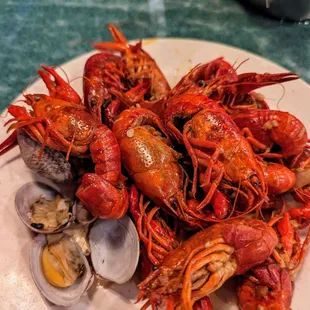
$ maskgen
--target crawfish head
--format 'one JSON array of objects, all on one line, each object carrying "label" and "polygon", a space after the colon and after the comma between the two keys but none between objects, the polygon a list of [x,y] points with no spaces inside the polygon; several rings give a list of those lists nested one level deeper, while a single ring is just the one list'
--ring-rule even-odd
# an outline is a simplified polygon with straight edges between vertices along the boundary
[{"label": "crawfish head", "polygon": [[188,92],[180,95],[175,95],[163,101],[163,108],[164,120],[170,133],[174,136],[181,142],[182,138],[181,136],[182,126],[184,122],[190,119],[194,115],[198,112],[204,109],[217,109],[218,107],[217,103],[212,100],[205,95]]},{"label": "crawfish head", "polygon": [[140,290],[139,299],[150,298],[160,300],[160,297],[170,296],[170,294],[181,296],[181,303],[184,309],[191,309],[192,304],[196,301],[218,289],[226,280],[234,275],[242,274],[251,268],[265,261],[271,254],[278,241],[275,231],[268,225],[262,221],[245,218],[239,218],[216,224],[197,233],[186,241],[176,249],[169,253],[159,268],[151,274],[138,286]]},{"label": "crawfish head", "polygon": [[[194,164],[197,159],[201,164],[204,159],[209,160],[208,169],[212,165],[223,166],[219,169],[212,169],[217,172],[218,178],[217,183],[223,180],[233,183],[234,188],[230,187],[243,196],[252,208],[257,197],[259,201],[266,198],[266,187],[262,171],[256,160],[250,145],[242,135],[230,116],[225,113],[223,109],[219,109],[209,110],[205,109],[199,112],[184,126],[183,137],[188,152],[191,156],[193,162],[194,170],[193,191],[196,187],[195,176],[198,166]],[[240,186],[240,190],[236,188]]]}]

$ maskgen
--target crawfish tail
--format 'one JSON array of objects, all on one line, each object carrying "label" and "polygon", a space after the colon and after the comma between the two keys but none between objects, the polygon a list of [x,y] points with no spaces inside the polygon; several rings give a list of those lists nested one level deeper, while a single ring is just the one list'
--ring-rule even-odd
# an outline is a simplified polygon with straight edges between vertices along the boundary
[{"label": "crawfish tail", "polygon": [[96,164],[95,169],[96,174],[101,175],[105,179],[110,182],[116,184],[120,178],[121,170],[120,149],[116,139],[114,135],[110,129],[106,126],[102,124],[97,128],[90,144],[90,150],[93,162]]},{"label": "crawfish tail", "polygon": [[101,109],[109,102],[110,98],[109,90],[111,87],[115,87],[118,89],[123,87],[120,80],[123,74],[119,67],[121,66],[121,57],[106,52],[102,52],[94,55],[89,58],[86,63],[84,69],[83,91],[84,95],[84,103],[89,112],[96,117],[101,121],[102,118],[101,113]]},{"label": "crawfish tail", "polygon": [[111,183],[105,180],[102,176],[95,174],[85,174],[82,179],[81,185],[79,187],[76,193],[76,195],[90,212],[94,216],[105,219],[117,219],[122,217],[126,214],[128,207],[128,195],[126,187],[124,182],[118,181],[117,187],[112,185]]},{"label": "crawfish tail", "polygon": [[236,125],[241,129],[246,128],[250,130],[256,140],[270,148],[271,148],[274,142],[282,148],[279,152],[283,157],[289,157],[301,153],[307,143],[308,137],[306,129],[302,122],[290,113],[274,110],[253,110],[246,113],[242,113],[234,115],[232,117]]}]

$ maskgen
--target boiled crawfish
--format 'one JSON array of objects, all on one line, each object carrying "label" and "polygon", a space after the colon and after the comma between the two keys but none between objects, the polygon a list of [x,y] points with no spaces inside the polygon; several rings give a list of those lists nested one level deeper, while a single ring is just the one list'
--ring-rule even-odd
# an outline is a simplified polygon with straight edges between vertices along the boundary
[{"label": "boiled crawfish", "polygon": [[121,101],[116,98],[113,94],[113,90],[118,89],[125,91],[124,70],[123,65],[119,56],[108,53],[99,53],[90,57],[86,62],[84,69],[83,89],[84,97],[84,103],[88,111],[97,119],[106,123],[109,127],[112,126],[115,115],[117,115],[122,107]]},{"label": "boiled crawfish", "polygon": [[221,287],[226,280],[235,275],[242,274],[251,268],[264,262],[271,254],[278,241],[275,231],[267,224],[261,221],[252,219],[238,218],[215,224],[197,233],[168,255],[158,269],[148,276],[143,282],[138,285],[140,291],[138,299],[142,300],[148,297],[149,301],[141,308],[146,309],[150,305],[155,309],[165,303],[171,305],[171,309],[192,309],[195,302],[208,295]]},{"label": "boiled crawfish", "polygon": [[196,66],[186,75],[181,80],[172,90],[169,94],[172,96],[186,92],[188,93],[203,94],[217,102],[229,113],[235,113],[236,111],[249,110],[260,108],[268,108],[267,104],[261,96],[252,92],[254,90],[264,86],[272,85],[294,80],[299,78],[297,74],[291,72],[275,74],[267,74],[269,73],[260,74],[252,72],[240,74],[237,74],[235,69],[221,57],[208,63]]},{"label": "boiled crawfish", "polygon": [[293,287],[292,282],[286,268],[281,268],[278,264],[270,263],[265,263],[265,264],[252,268],[248,275],[240,278],[237,292],[238,294],[238,302],[240,310],[258,310],[256,309],[265,310],[286,310],[290,309],[291,299],[292,301]]},{"label": "boiled crawfish", "polygon": [[120,53],[122,62],[124,67],[123,74],[128,86],[128,91],[126,94],[121,87],[113,91],[116,96],[129,106],[137,104],[145,108],[151,108],[155,102],[160,100],[167,95],[170,90],[168,82],[152,57],[147,52],[142,49],[142,42],[132,45],[128,43],[124,35],[113,25],[109,23],[109,30],[115,42],[102,42],[94,44],[93,47],[106,52],[116,52]]},{"label": "boiled crawfish", "polygon": [[[208,187],[208,193],[205,198],[197,208],[200,209],[210,202],[216,190],[219,186],[227,189],[232,190],[246,198],[249,206],[255,208],[259,206],[266,197],[266,187],[262,171],[256,160],[250,145],[227,113],[222,109],[215,102],[204,95],[191,93],[183,93],[185,94],[172,96],[165,104],[165,119],[168,130],[179,142],[184,144],[190,157],[191,157],[194,170],[192,188],[193,195],[195,196],[198,179],[198,169],[204,171],[204,179],[201,185]],[[181,129],[177,128],[180,123]]]},{"label": "boiled crawfish", "polygon": [[[261,155],[264,157],[279,158],[288,157],[300,154],[303,150],[307,143],[308,139],[306,128],[299,119],[287,112],[271,110],[255,110],[237,114],[232,116],[234,121],[239,128],[250,133],[252,139],[250,141],[256,150],[265,152]],[[281,149],[276,152],[271,152],[274,145],[278,145]]]},{"label": "boiled crawfish", "polygon": [[140,108],[131,108],[122,112],[116,120],[113,127],[113,131],[119,143],[121,151],[122,162],[135,184],[142,193],[149,198],[159,207],[164,209],[169,213],[195,226],[205,225],[209,221],[217,221],[218,219],[211,213],[205,213],[197,210],[189,205],[186,200],[188,179],[182,167],[178,162],[180,155],[169,144],[168,136],[166,131],[157,115],[148,110]]},{"label": "boiled crawfish", "polygon": [[[42,152],[45,146],[47,146],[55,150],[59,150],[67,153],[67,159],[70,154],[78,156],[83,156],[90,151],[92,159],[95,164],[95,173],[88,173],[83,176],[81,184],[78,189],[76,195],[82,201],[85,206],[94,216],[104,218],[120,218],[126,213],[128,206],[128,195],[121,173],[120,151],[116,140],[113,134],[107,127],[96,120],[85,110],[84,106],[78,104],[65,101],[51,96],[40,94],[25,95],[25,102],[33,108],[29,112],[23,107],[14,105],[8,106],[8,111],[14,117],[6,123],[12,123],[8,130],[15,130],[13,134],[5,141],[1,144],[0,149],[7,151],[10,147],[16,143],[15,138],[17,130],[23,128],[29,135],[33,139],[39,141],[42,145]],[[65,97],[62,93],[61,98]]]},{"label": "boiled crawfish", "polygon": [[303,243],[301,241],[299,229],[309,226],[310,222],[310,205],[305,205],[300,208],[293,208],[285,212],[282,217],[275,217],[270,220],[269,223],[277,233],[279,242],[274,249],[272,256],[262,265],[253,268],[246,274],[241,276],[241,280],[238,289],[238,297],[240,310],[254,310],[258,309],[266,310],[270,309],[281,310],[286,310],[290,308],[292,298],[293,288],[292,282],[296,274],[301,268],[310,240],[310,229]]}]

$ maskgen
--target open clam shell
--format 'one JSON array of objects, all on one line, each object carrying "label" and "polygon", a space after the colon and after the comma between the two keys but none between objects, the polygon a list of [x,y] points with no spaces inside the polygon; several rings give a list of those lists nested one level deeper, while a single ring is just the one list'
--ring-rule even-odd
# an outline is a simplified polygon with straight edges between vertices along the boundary
[{"label": "open clam shell", "polygon": [[81,296],[91,285],[94,279],[94,277],[91,271],[89,264],[80,247],[76,244],[74,240],[68,236],[65,238],[69,238],[71,242],[75,243],[82,258],[85,266],[83,273],[71,286],[64,288],[59,288],[52,285],[47,281],[44,275],[41,262],[42,253],[45,245],[47,244],[47,239],[46,235],[39,234],[35,239],[31,250],[29,259],[30,265],[30,269],[33,279],[41,294],[47,299],[51,302],[57,305],[62,306],[70,306],[78,302]]},{"label": "open clam shell", "polygon": [[41,233],[45,234],[56,233],[60,232],[69,227],[72,221],[73,221],[72,214],[69,214],[68,219],[65,223],[61,224],[56,228],[50,229],[39,229],[31,226],[31,205],[41,196],[48,200],[54,200],[57,195],[61,195],[58,191],[51,187],[43,183],[37,182],[32,182],[24,185],[17,191],[15,198],[15,204],[16,210],[19,216],[23,222],[28,228],[37,233]]},{"label": "open clam shell", "polygon": [[90,230],[89,237],[91,252],[91,260],[96,273],[102,277],[111,281],[121,284],[127,282],[133,275],[137,267],[139,256],[139,238],[134,224],[128,216],[124,216],[123,218],[116,220],[109,220],[97,219]]}]

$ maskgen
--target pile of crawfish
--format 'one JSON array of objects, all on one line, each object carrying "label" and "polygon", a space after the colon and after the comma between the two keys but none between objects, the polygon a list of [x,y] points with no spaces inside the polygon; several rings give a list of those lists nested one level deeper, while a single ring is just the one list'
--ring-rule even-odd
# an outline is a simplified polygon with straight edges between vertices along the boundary
[{"label": "pile of crawfish", "polygon": [[[310,238],[310,232],[302,242],[301,230],[310,224],[310,154],[306,129],[302,122],[289,113],[270,109],[263,96],[254,91],[260,87],[292,81],[299,77],[294,73],[268,74],[248,73],[238,74],[234,68],[222,58],[195,67],[172,89],[154,60],[142,48],[141,42],[132,46],[114,26],[109,25],[114,42],[96,43],[94,47],[102,51],[91,56],[85,64],[83,80],[83,101],[77,93],[52,67],[43,66],[38,72],[50,94],[27,94],[24,101],[31,109],[11,104],[7,109],[13,118],[7,122],[12,135],[0,145],[0,155],[19,144],[21,132],[41,144],[36,160],[40,161],[48,149],[63,155],[71,164],[79,167],[76,196],[94,216],[105,219],[122,217],[129,211],[136,225],[141,242],[140,268],[143,280],[138,286],[140,290],[138,300],[147,300],[142,309],[212,309],[208,296],[222,286],[228,278],[235,277],[239,309],[290,309],[295,276],[302,266]],[[283,194],[292,196],[301,206],[288,209]]]}]

